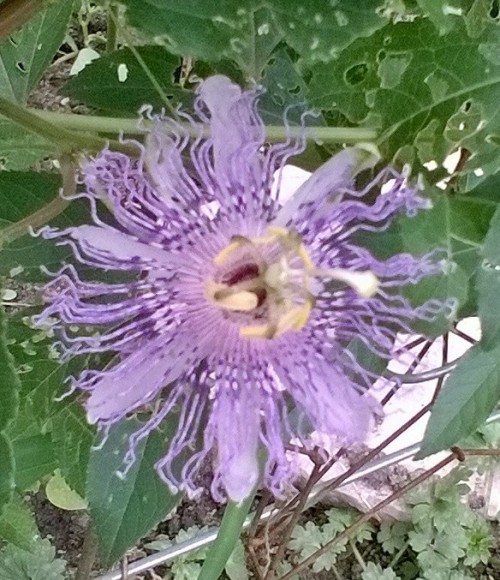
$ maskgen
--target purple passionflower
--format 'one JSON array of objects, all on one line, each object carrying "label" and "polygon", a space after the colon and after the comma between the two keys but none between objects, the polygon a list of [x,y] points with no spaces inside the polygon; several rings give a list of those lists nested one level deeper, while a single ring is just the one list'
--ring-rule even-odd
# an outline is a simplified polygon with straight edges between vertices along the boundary
[{"label": "purple passionflower", "polygon": [[[41,235],[72,247],[78,262],[99,269],[132,272],[131,282],[93,283],[81,279],[73,266],[66,266],[47,287],[48,304],[38,322],[56,317],[65,359],[87,353],[115,353],[111,368],[82,371],[71,386],[89,392],[86,405],[89,422],[106,428],[156,400],[155,412],[143,428],[132,437],[125,464],[132,464],[136,445],[169,414],[178,410],[178,429],[156,469],[173,490],[197,491],[197,472],[207,457],[213,458],[213,495],[239,502],[248,496],[259,481],[278,496],[295,473],[286,451],[290,441],[306,441],[308,428],[337,436],[346,442],[363,440],[374,408],[366,392],[376,378],[361,367],[346,347],[352,339],[359,339],[375,354],[390,358],[397,332],[410,332],[410,321],[432,318],[447,306],[435,299],[415,309],[397,290],[440,270],[433,256],[415,257],[402,253],[382,262],[354,240],[356,232],[384,230],[399,212],[412,213],[428,204],[402,175],[387,169],[360,193],[354,189],[354,176],[379,161],[373,146],[346,148],[316,171],[284,205],[271,186],[276,173],[291,156],[303,150],[303,138],[265,147],[265,128],[256,110],[258,91],[244,91],[221,75],[201,82],[196,107],[197,120],[182,114],[185,124],[155,116],[138,160],[107,149],[83,168],[83,181],[95,223],[61,230],[46,228]],[[388,189],[368,205],[361,198],[390,178]],[[114,215],[114,225],[98,217],[98,202],[103,202]],[[259,466],[258,447],[265,449],[263,465]],[[180,468],[175,460],[190,455]],[[201,449],[194,444],[202,431]]]}]

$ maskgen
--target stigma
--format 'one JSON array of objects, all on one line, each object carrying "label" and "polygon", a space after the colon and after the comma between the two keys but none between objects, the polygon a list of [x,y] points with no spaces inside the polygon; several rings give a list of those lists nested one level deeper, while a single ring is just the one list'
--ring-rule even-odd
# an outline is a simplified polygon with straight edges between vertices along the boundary
[{"label": "stigma", "polygon": [[215,273],[206,283],[205,290],[206,298],[238,323],[240,336],[249,339],[272,339],[291,331],[300,331],[307,325],[315,304],[313,288],[317,286],[315,280],[334,280],[356,291],[361,297],[368,298],[375,294],[380,283],[372,271],[355,271],[339,268],[320,269],[316,267],[299,235],[282,228],[270,226],[262,236],[250,238],[243,236],[233,236],[229,244],[218,253],[213,260]]}]

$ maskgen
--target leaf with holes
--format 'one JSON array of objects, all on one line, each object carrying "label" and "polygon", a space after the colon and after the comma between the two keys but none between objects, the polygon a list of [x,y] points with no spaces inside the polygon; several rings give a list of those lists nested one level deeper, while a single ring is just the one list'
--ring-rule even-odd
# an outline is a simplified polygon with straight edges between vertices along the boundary
[{"label": "leaf with holes", "polygon": [[0,95],[15,101],[24,102],[27,98],[30,91],[40,78],[63,41],[72,11],[73,3],[67,0],[60,0],[52,3],[27,22],[21,29],[14,32],[0,44]]},{"label": "leaf with holes", "polygon": [[180,499],[180,495],[173,495],[155,472],[154,463],[165,453],[166,441],[175,434],[176,424],[171,418],[163,423],[163,427],[156,430],[140,442],[136,451],[136,460],[125,477],[119,477],[118,472],[124,468],[123,459],[129,447],[129,437],[144,425],[136,419],[122,421],[111,430],[102,447],[92,450],[89,465],[86,496],[88,500],[91,517],[95,525],[99,539],[101,560],[104,567],[110,566],[176,506]]},{"label": "leaf with holes", "polygon": [[[403,219],[400,223],[404,250],[417,255],[429,252],[440,247],[448,263],[446,271],[441,275],[427,278],[408,291],[408,296],[418,299],[419,304],[422,299],[454,297],[458,298],[461,316],[474,314],[477,310],[476,277],[482,262],[481,247],[497,204],[492,201],[475,197],[471,193],[453,197],[441,192],[432,194],[433,208],[420,212],[417,216]],[[443,321],[436,320],[428,327],[427,323],[418,326],[419,331],[435,334],[446,330]]]},{"label": "leaf with holes", "polygon": [[347,46],[357,38],[370,36],[373,32],[386,24],[389,17],[383,12],[386,4],[383,0],[366,0],[362,3],[354,3],[349,0],[337,0],[333,3],[328,3],[323,0],[305,0],[299,3],[291,3],[287,0],[245,0],[238,2],[231,0],[222,0],[216,3],[203,0],[185,0],[181,3],[171,0],[122,0],[130,23],[166,45],[171,52],[196,57],[208,61],[218,61],[222,58],[229,58],[236,61],[247,77],[257,79],[268,57],[282,38],[299,54],[304,63],[331,61]]},{"label": "leaf with holes", "polygon": [[475,345],[465,356],[449,376],[434,405],[432,413],[426,429],[422,445],[417,458],[425,457],[454,445],[461,439],[466,437],[483,424],[500,399],[500,345],[486,352],[479,345]]},{"label": "leaf with holes", "polygon": [[314,66],[309,87],[311,103],[325,110],[340,111],[351,123],[367,125],[379,129],[380,135],[378,142],[385,157],[413,163],[419,169],[429,158],[429,150],[437,163],[441,164],[451,151],[463,146],[473,154],[464,167],[465,172],[481,166],[486,174],[496,171],[498,164],[498,149],[494,139],[500,132],[500,117],[497,112],[500,95],[500,61],[497,57],[500,49],[500,35],[490,35],[478,41],[467,36],[463,22],[459,23],[450,33],[441,36],[431,22],[425,19],[418,19],[413,22],[401,22],[391,24],[376,32],[370,38],[356,40],[342,52],[334,63]]},{"label": "leaf with holes", "polygon": [[371,36],[375,31],[383,27],[388,21],[388,16],[385,11],[387,3],[380,0],[365,0],[361,2],[352,2],[352,0],[337,0],[333,2],[328,2],[324,0],[305,0],[293,3],[288,0],[272,0],[269,4],[272,9],[274,19],[281,30],[287,43],[300,55],[302,63],[308,64],[334,61],[344,49],[357,39]]},{"label": "leaf with holes", "polygon": [[256,4],[254,0],[242,0],[238,2],[231,0],[222,0],[218,2],[207,2],[203,0],[185,0],[181,3],[175,0],[120,0],[126,6],[126,15],[131,25],[137,27],[160,42],[164,43],[171,52],[185,56],[190,56],[208,61],[217,61],[224,57],[233,57],[245,41]]},{"label": "leaf with holes", "polygon": [[[70,79],[63,87],[62,93],[91,107],[113,112],[135,114],[145,104],[151,105],[158,110],[164,107],[163,99],[130,49],[124,48],[102,56],[89,64],[76,76]],[[174,76],[180,64],[179,57],[171,55],[165,48],[158,46],[144,46],[136,49],[146,66],[154,77],[165,94],[175,106],[180,102],[187,104],[191,102],[193,95],[175,82]],[[123,77],[119,75],[120,70],[124,71]]]}]

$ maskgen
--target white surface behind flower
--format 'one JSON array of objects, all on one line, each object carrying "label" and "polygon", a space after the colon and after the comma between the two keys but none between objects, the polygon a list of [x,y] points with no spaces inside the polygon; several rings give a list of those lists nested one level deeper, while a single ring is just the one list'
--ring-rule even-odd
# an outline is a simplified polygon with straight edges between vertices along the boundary
[{"label": "white surface behind flower", "polygon": [[[327,494],[323,499],[335,505],[348,504],[363,512],[368,511],[393,492],[408,479],[412,479],[422,472],[432,467],[447,455],[446,451],[418,461],[408,459],[402,461],[396,466],[366,477]],[[381,422],[374,427],[365,442],[365,449],[340,460],[329,472],[321,482],[326,483],[333,480],[349,468],[351,464],[364,455],[368,450],[376,447],[415,415],[430,402],[438,381],[433,380],[420,383],[402,385],[396,393],[384,407],[385,414]],[[465,496],[466,500],[471,495],[484,498],[484,507],[482,511],[487,518],[496,519],[500,511],[500,469],[484,474],[474,473],[468,483],[472,491]],[[384,454],[394,453],[421,441],[423,437],[430,413],[427,413],[417,422],[385,449]],[[414,372],[417,373],[433,369],[442,365],[442,338],[438,338],[433,344]],[[471,343],[450,332],[448,348],[448,360],[452,361],[461,356],[470,348]],[[381,520],[390,518],[405,520],[408,516],[408,511],[403,501],[399,500],[390,505],[378,515]],[[413,355],[409,354],[398,360],[391,361],[389,368],[395,373],[405,373],[423,345],[413,348]],[[480,338],[479,320],[475,317],[466,319],[460,322],[459,329],[476,340]],[[329,438],[322,434],[313,434],[314,438],[330,452],[338,451],[338,442],[336,438]],[[382,379],[375,385],[372,395],[380,402],[391,389],[391,384]],[[302,454],[298,460],[302,477],[306,480],[312,469],[312,462]],[[456,466],[452,464],[440,472],[440,477]],[[405,337],[401,344],[411,342],[413,337]]]},{"label": "white surface behind flower", "polygon": [[[375,448],[383,441],[429,403],[437,384],[437,380],[420,383],[403,385],[384,407],[384,419],[373,428],[365,443],[369,449]],[[376,477],[371,476],[334,492],[330,497],[333,503],[344,502],[366,512],[392,492],[391,479],[398,479],[398,474],[393,470]],[[474,475],[469,483],[473,492],[485,498],[484,514],[490,518],[495,518],[500,511],[500,469],[494,473],[490,473],[485,476]],[[279,183],[279,198],[283,203],[290,198],[298,187],[309,177],[310,173],[293,165],[285,165],[281,171],[275,173],[272,194],[276,196]],[[396,452],[422,440],[430,414],[427,413],[385,449],[385,454]],[[445,451],[420,461],[410,459],[400,462],[400,477],[408,476],[431,467],[447,455]],[[443,338],[437,338],[414,372],[414,374],[442,366],[442,354]],[[470,347],[471,343],[450,332],[448,346],[448,359],[451,361],[463,355]],[[389,368],[396,373],[405,373],[422,347],[421,345],[398,360],[391,361]],[[478,318],[468,318],[460,322],[459,329],[477,341],[480,337],[480,326]],[[402,501],[387,508],[381,517],[405,518],[406,510]],[[394,385],[382,379],[376,383],[372,394],[380,402]],[[349,467],[349,461],[341,460],[329,473],[323,481],[331,481]],[[331,452],[337,449],[338,443],[336,439],[316,434],[318,441]],[[306,479],[312,468],[312,464],[308,458],[301,455],[298,459],[302,476]],[[415,337],[407,336],[401,338],[403,344],[411,342]]]}]

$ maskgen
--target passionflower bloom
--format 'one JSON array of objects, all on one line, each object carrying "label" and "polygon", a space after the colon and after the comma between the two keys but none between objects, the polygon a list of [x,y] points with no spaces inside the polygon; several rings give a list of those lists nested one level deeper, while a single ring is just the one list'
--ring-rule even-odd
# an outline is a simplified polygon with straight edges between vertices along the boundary
[{"label": "passionflower bloom", "polygon": [[[213,461],[213,495],[218,499],[226,497],[238,502],[247,497],[259,481],[277,495],[282,494],[295,469],[287,456],[290,441],[307,442],[308,429],[336,435],[345,443],[364,439],[374,407],[366,393],[375,378],[360,366],[346,347],[354,338],[362,341],[372,352],[389,359],[397,332],[409,332],[411,321],[431,318],[447,306],[435,299],[415,309],[398,291],[441,269],[434,256],[416,257],[401,253],[383,262],[355,242],[358,232],[383,230],[399,212],[413,213],[427,204],[405,177],[387,169],[362,191],[354,189],[354,176],[379,161],[375,149],[368,146],[344,149],[315,172],[285,204],[280,200],[280,183],[271,189],[277,170],[304,147],[303,138],[266,147],[265,129],[256,109],[258,91],[243,91],[224,76],[213,76],[200,84],[195,118],[182,114],[183,123],[156,116],[138,160],[107,149],[82,169],[85,196],[90,201],[94,223],[60,230],[46,227],[41,235],[72,247],[78,263],[98,269],[129,273],[128,282],[91,282],[79,276],[75,267],[66,265],[46,287],[48,304],[38,320],[56,319],[65,359],[88,353],[114,353],[113,363],[104,369],[86,370],[72,380],[72,388],[87,391],[87,419],[104,429],[146,406],[153,412],[149,421],[131,438],[125,466],[133,463],[137,444],[169,414],[178,413],[178,427],[157,467],[160,476],[175,490],[197,491],[197,470],[209,459]],[[362,199],[390,177],[392,185],[368,204]],[[114,223],[99,213],[105,205],[114,215]]]}]

